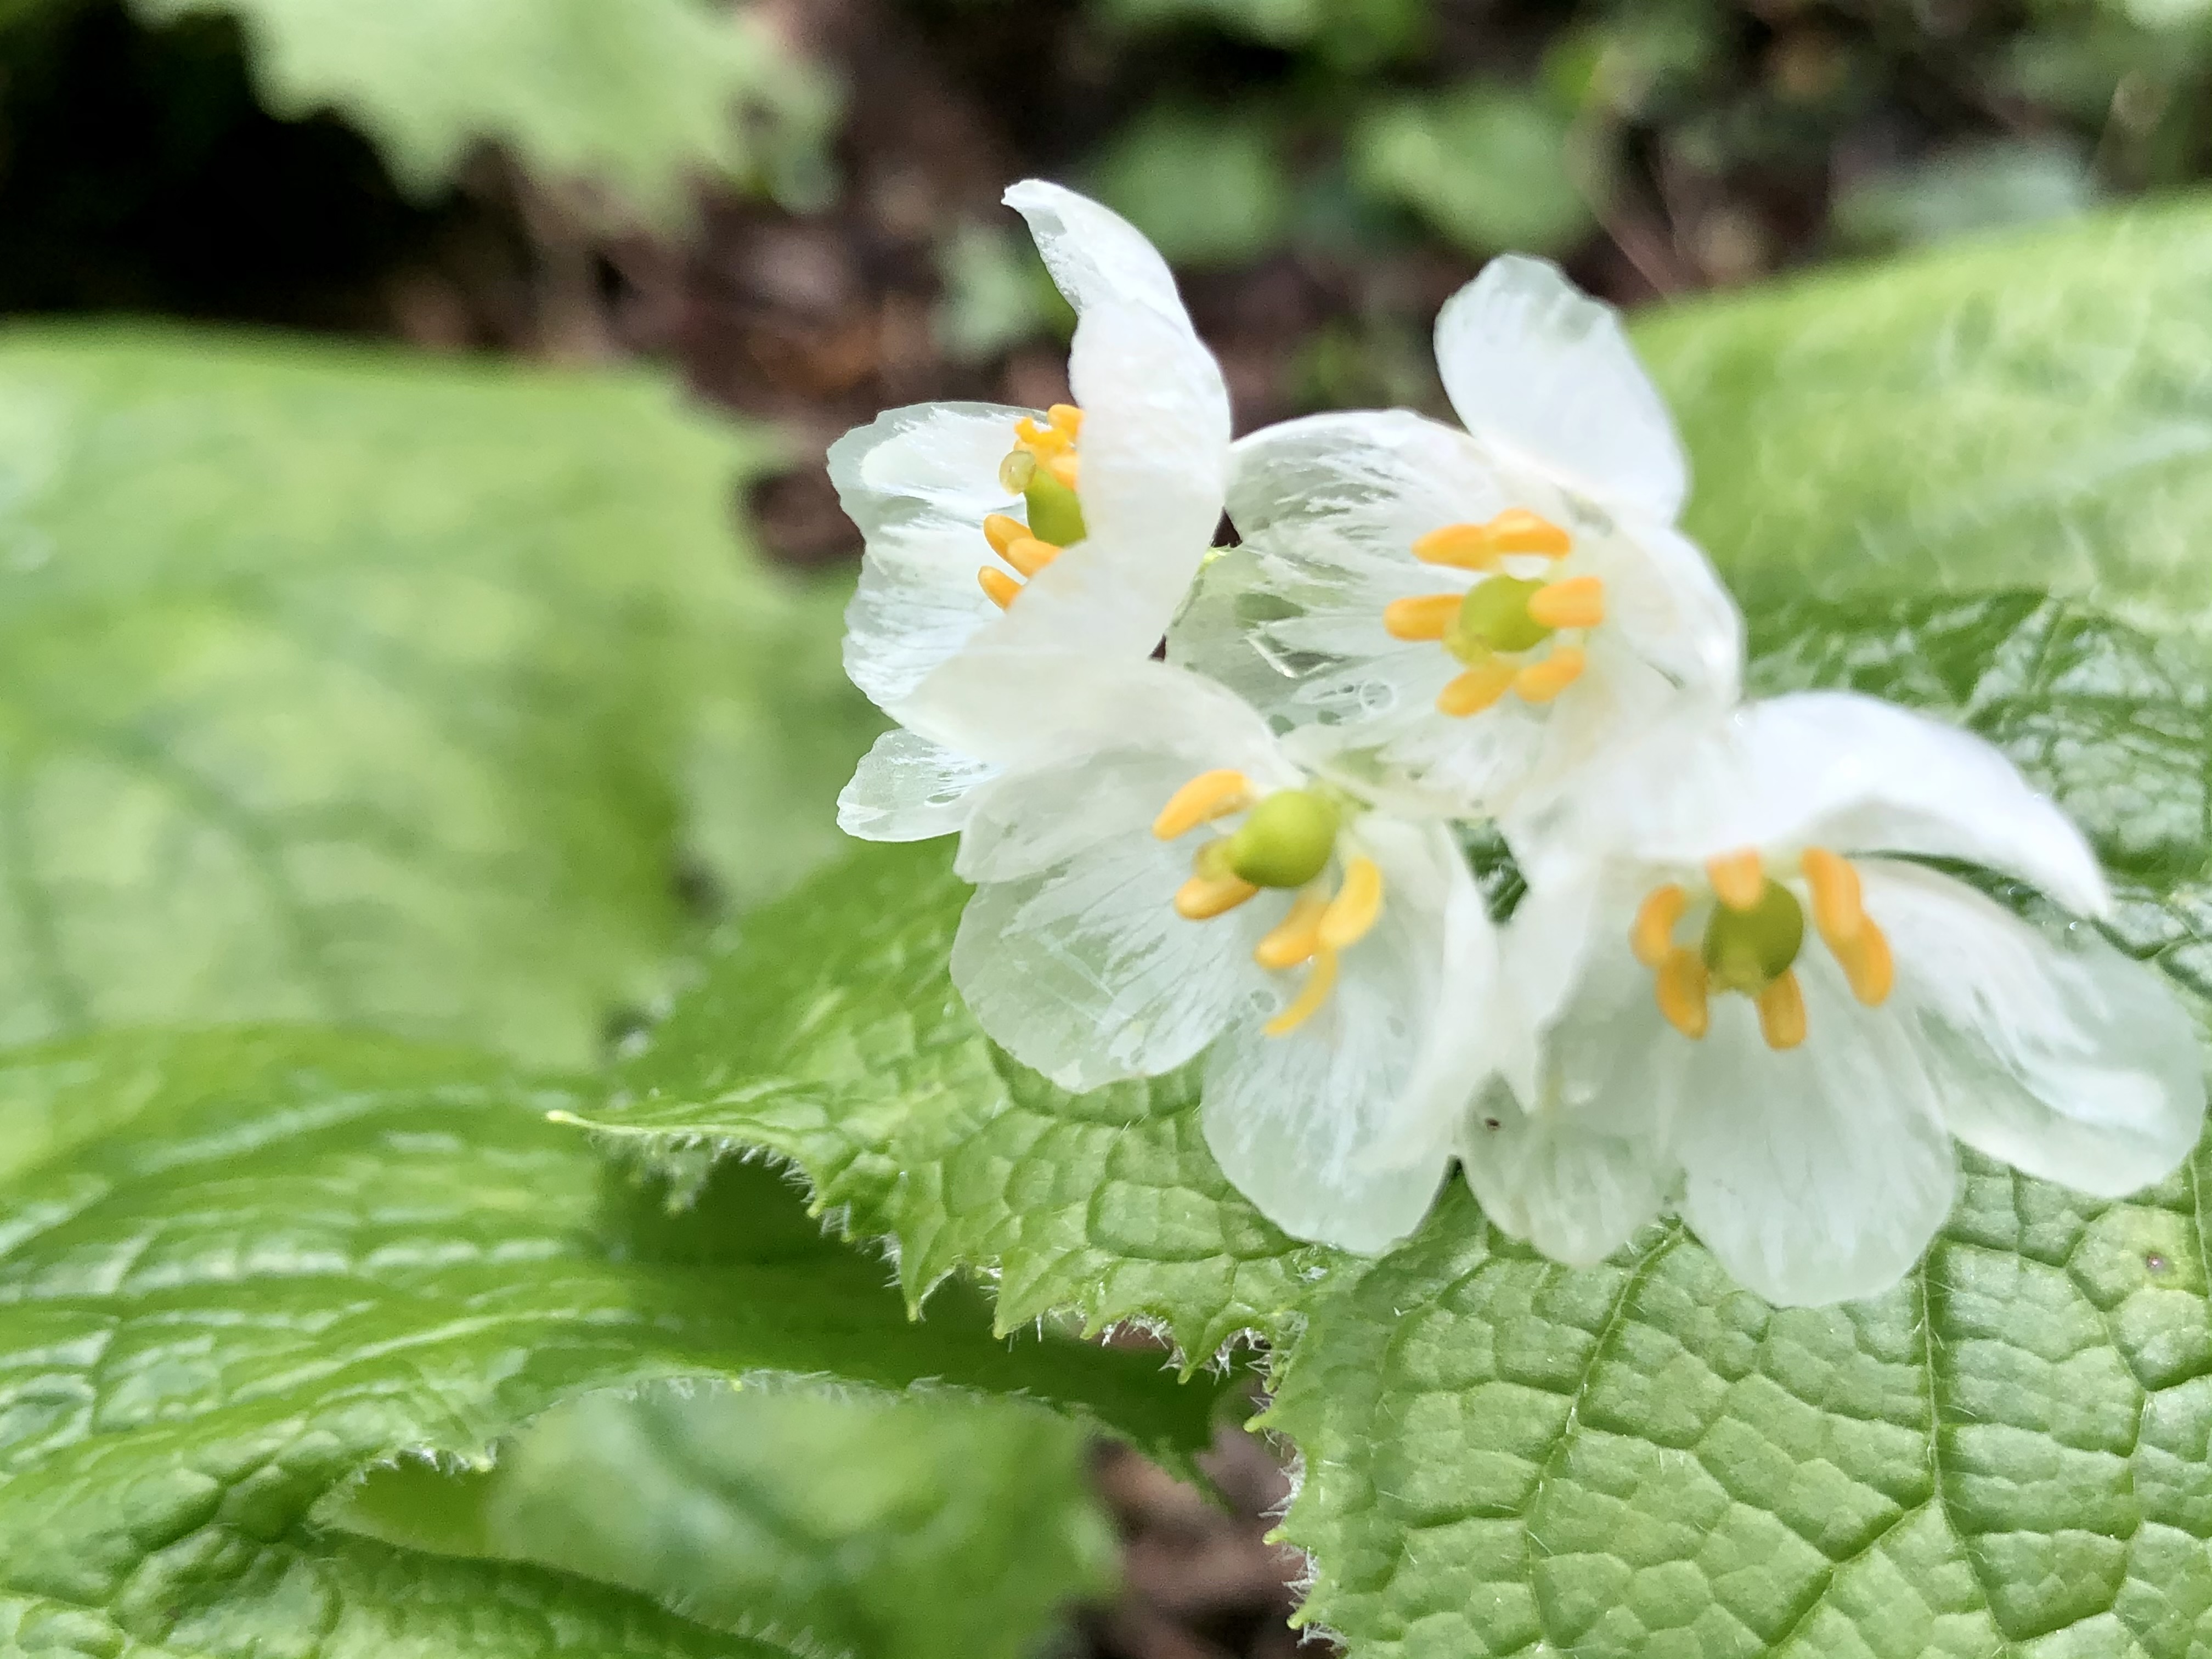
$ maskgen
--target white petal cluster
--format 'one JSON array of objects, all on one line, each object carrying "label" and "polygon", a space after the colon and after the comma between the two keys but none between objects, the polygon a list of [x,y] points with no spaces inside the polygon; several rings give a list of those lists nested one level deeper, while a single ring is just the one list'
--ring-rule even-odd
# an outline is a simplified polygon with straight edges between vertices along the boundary
[{"label": "white petal cluster", "polygon": [[[1201,1065],[1204,1134],[1229,1180],[1291,1235],[1375,1252],[1413,1231],[1455,1158],[1493,1222],[1565,1263],[1597,1261],[1662,1213],[1679,1213],[1743,1285],[1778,1304],[1827,1303],[1883,1289],[1917,1262],[1953,1202],[1956,1142],[2087,1193],[2122,1194],[2171,1173],[2195,1143],[2206,1098],[2195,1031],[2159,975],[2112,947],[2092,925],[2112,904],[2094,854],[2063,813],[1979,739],[1869,698],[1820,693],[1741,704],[1741,620],[1705,556],[1675,528],[1688,474],[1669,419],[1613,314],[1540,260],[1497,259],[1439,317],[1437,363],[1462,429],[1403,412],[1320,415],[1231,440],[1226,392],[1158,255],[1123,221],[1065,189],[1030,181],[1007,192],[1079,318],[1068,370],[1076,404],[1042,411],[945,404],[892,411],[831,450],[832,475],[868,546],[846,647],[851,678],[899,724],[865,759],[839,806],[852,834],[886,841],[959,834],[957,872],[976,887],[954,948],[952,976],[984,1028],[1013,1058],[1072,1091]],[[1470,871],[1463,837],[1485,824],[1503,833],[1528,889],[1501,929]],[[1974,872],[2040,895],[2008,907]],[[1240,545],[1211,547],[1225,509]]]}]

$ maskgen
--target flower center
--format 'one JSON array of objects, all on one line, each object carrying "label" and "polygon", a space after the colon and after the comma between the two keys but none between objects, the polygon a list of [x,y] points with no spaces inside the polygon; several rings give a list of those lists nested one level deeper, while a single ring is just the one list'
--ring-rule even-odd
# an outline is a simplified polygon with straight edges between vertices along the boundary
[{"label": "flower center", "polygon": [[[1462,593],[1443,593],[1395,600],[1383,611],[1385,629],[1401,641],[1438,641],[1466,669],[1446,685],[1436,701],[1440,712],[1462,719],[1482,712],[1511,692],[1527,703],[1549,702],[1582,675],[1587,662],[1580,643],[1554,639],[1562,630],[1579,635],[1604,621],[1605,600],[1602,580],[1588,575],[1552,580],[1510,574],[1501,568],[1506,557],[1561,560],[1571,551],[1571,539],[1565,529],[1528,510],[1516,507],[1481,524],[1455,524],[1427,533],[1413,543],[1413,552],[1423,562],[1488,573]],[[1528,655],[1546,646],[1542,657]]]},{"label": "flower center", "polygon": [[[1794,890],[1771,877],[1758,850],[1747,849],[1709,860],[1705,871],[1714,902],[1698,947],[1675,945],[1673,936],[1690,907],[1690,894],[1680,884],[1666,884],[1644,896],[1631,930],[1631,946],[1638,959],[1655,973],[1655,995],[1663,1016],[1684,1035],[1698,1040],[1710,1029],[1709,995],[1715,990],[1738,992],[1753,1000],[1766,1043],[1777,1050],[1795,1048],[1806,1038],[1807,1019],[1802,989],[1794,970],[1805,938],[1806,907]],[[1894,985],[1894,965],[1887,939],[1864,910],[1858,873],[1846,860],[1827,849],[1813,848],[1801,854],[1797,870],[1809,896],[1814,927],[1838,962],[1858,1001],[1871,1006],[1884,1003]]]},{"label": "flower center", "polygon": [[1310,968],[1299,993],[1263,1029],[1273,1036],[1296,1030],[1325,1005],[1338,976],[1338,954],[1368,933],[1380,915],[1383,894],[1382,875],[1370,859],[1356,855],[1345,861],[1341,881],[1332,894],[1322,879],[1335,857],[1344,814],[1339,802],[1323,791],[1289,787],[1259,797],[1245,774],[1224,768],[1200,774],[1178,789],[1155,819],[1152,832],[1164,842],[1241,813],[1243,823],[1200,844],[1193,859],[1193,873],[1175,895],[1175,909],[1187,920],[1206,921],[1249,902],[1265,888],[1296,894],[1285,917],[1259,942],[1254,960],[1274,973]]},{"label": "flower center", "polygon": [[1028,521],[1004,514],[990,514],[982,523],[983,533],[994,553],[1018,575],[991,564],[980,568],[977,578],[986,594],[1002,609],[1011,605],[1025,583],[1067,547],[1087,535],[1078,491],[1080,467],[1076,447],[1083,416],[1079,407],[1057,404],[1048,410],[1045,425],[1025,415],[1015,423],[1015,446],[1000,464],[998,480],[1007,491],[1024,497]]}]

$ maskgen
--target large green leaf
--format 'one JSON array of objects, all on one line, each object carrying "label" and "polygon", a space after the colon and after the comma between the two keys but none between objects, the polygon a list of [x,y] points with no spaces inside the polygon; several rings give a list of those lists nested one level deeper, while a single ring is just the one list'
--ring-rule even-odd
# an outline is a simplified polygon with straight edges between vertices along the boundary
[{"label": "large green leaf", "polygon": [[1212,1410],[1207,1391],[1176,1389],[1152,1357],[1052,1338],[1008,1344],[991,1335],[979,1300],[952,1287],[914,1322],[872,1260],[824,1238],[763,1165],[723,1164],[695,1208],[672,1210],[665,1188],[606,1174],[581,1137],[546,1120],[576,1097],[465,1054],[369,1037],[268,1030],[183,1037],[112,1036],[20,1052],[0,1064],[0,1608],[95,1639],[208,1656],[293,1650],[323,1631],[343,1650],[374,1651],[379,1632],[440,1646],[436,1629],[482,1602],[516,1627],[512,1643],[489,1624],[470,1651],[592,1650],[562,1609],[640,1622],[642,1651],[734,1651],[630,1597],[580,1590],[568,1575],[516,1565],[424,1566],[375,1540],[335,1538],[311,1524],[317,1504],[368,1465],[408,1452],[478,1460],[495,1438],[570,1393],[668,1376],[836,1377],[851,1385],[896,1389],[920,1380],[1064,1403],[1177,1451],[1204,1443]]},{"label": "large green leaf", "polygon": [[[659,382],[438,364],[416,357],[166,331],[51,330],[0,337],[0,1043],[118,1023],[301,1018],[366,1022],[570,1063],[594,1052],[611,1007],[649,994],[679,921],[674,886],[686,780],[712,778],[711,824],[740,824],[762,850],[733,873],[745,897],[794,873],[830,836],[836,761],[866,743],[850,692],[785,701],[795,639],[833,659],[835,617],[750,570],[731,544],[730,482],[761,446],[679,410]],[[778,757],[812,749],[818,776],[793,778]],[[764,749],[763,695],[779,704],[778,746]],[[702,769],[702,744],[752,767]]]},{"label": "large green leaf", "polygon": [[889,1398],[696,1388],[589,1395],[555,1408],[503,1450],[495,1468],[453,1474],[416,1462],[378,1472],[339,1522],[475,1557],[537,1562],[641,1590],[718,1626],[774,1632],[860,1659],[1024,1659],[1068,1601],[1106,1593],[1113,1578],[1114,1538],[1088,1480],[1087,1441],[1079,1425],[1015,1402],[937,1395]]},{"label": "large green leaf", "polygon": [[[1048,1305],[1163,1322],[1196,1354],[1241,1324],[1274,1340],[1273,1426],[1301,1452],[1308,1479],[1283,1530],[1316,1559],[1307,1618],[1343,1632],[1357,1655],[2082,1656],[2178,1659],[2212,1646],[2212,1341],[2199,1193],[2208,1155],[2130,1202],[2096,1205],[1971,1158],[1962,1200],[1919,1273],[1890,1295],[1839,1310],[1775,1311],[1735,1288],[1679,1226],[1660,1225],[1599,1270],[1565,1271],[1498,1237],[1455,1188],[1412,1243],[1377,1261],[1291,1245],[1227,1189],[1200,1146],[1187,1078],[1071,1099],[998,1055],[959,1008],[942,965],[962,895],[940,848],[868,850],[749,925],[744,939],[632,1066],[604,1132],[647,1144],[761,1145],[792,1157],[861,1230],[891,1231],[918,1278],[962,1265],[1000,1274],[1014,1317]],[[1751,601],[1757,685],[1852,684],[1941,712],[2001,743],[2085,824],[2124,887],[2118,935],[2191,993],[2212,983],[2208,936],[2206,580],[2186,551],[2212,531],[2212,505],[2187,459],[2205,444],[2191,402],[2212,380],[2212,331],[2196,326],[2212,225],[2200,209],[1983,248],[1662,319],[1648,333],[1702,468],[1697,526]]]},{"label": "large green leaf", "polygon": [[495,143],[512,149],[526,167],[555,182],[598,185],[664,221],[676,216],[690,175],[738,176],[804,198],[820,190],[832,96],[822,77],[750,19],[705,0],[390,0],[368,7],[338,0],[132,0],[137,12],[151,23],[204,13],[230,14],[245,27],[264,100],[277,114],[299,117],[332,106],[368,132],[404,185],[424,192],[448,182],[475,146]]}]

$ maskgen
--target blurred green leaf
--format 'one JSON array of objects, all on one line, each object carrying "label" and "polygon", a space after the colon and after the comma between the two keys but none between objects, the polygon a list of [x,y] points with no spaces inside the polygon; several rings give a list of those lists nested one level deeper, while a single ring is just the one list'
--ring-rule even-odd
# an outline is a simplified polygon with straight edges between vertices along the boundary
[{"label": "blurred green leaf", "polygon": [[1334,66],[1346,70],[1368,70],[1417,46],[1425,33],[1430,10],[1429,0],[1103,0],[1098,9],[1106,20],[1126,27],[1146,27],[1184,22],[1200,23],[1285,50],[1308,50]]},{"label": "blurred green leaf", "polygon": [[205,12],[235,15],[246,33],[265,104],[292,118],[333,107],[374,139],[403,186],[426,194],[450,182],[473,147],[498,143],[548,182],[600,185],[630,206],[666,223],[681,215],[692,175],[752,179],[795,203],[819,201],[828,191],[825,149],[836,101],[822,75],[784,48],[764,25],[698,0],[131,0],[139,16],[154,24]]},{"label": "blurred green leaf", "polygon": [[1168,260],[1186,266],[1231,264],[1255,258],[1273,249],[1287,233],[1293,209],[1291,187],[1281,161],[1279,137],[1259,114],[1154,107],[1120,130],[1091,171],[1097,194],[1146,233]]},{"label": "blurred green leaf", "polygon": [[680,1618],[544,1568],[436,1562],[468,1536],[455,1526],[412,1548],[318,1530],[317,1506],[364,1468],[410,1453],[480,1464],[489,1444],[567,1395],[662,1377],[835,1377],[859,1386],[1018,1392],[1098,1418],[1173,1453],[1207,1443],[1214,1391],[1176,1387],[1152,1356],[1051,1338],[999,1340],[978,1298],[956,1285],[912,1321],[876,1261],[823,1237],[778,1174],[756,1164],[720,1166],[696,1208],[672,1211],[666,1188],[607,1176],[583,1137],[546,1119],[579,1095],[465,1053],[349,1034],[270,1030],[101,1038],[16,1052],[0,1066],[0,1644],[117,1653],[126,1638],[163,1655],[258,1659],[269,1653],[747,1653],[696,1607]]},{"label": "blurred green leaf", "polygon": [[1991,143],[1946,153],[1904,168],[1862,178],[1839,191],[1831,206],[1832,231],[1842,244],[1867,248],[1889,248],[1945,240],[1962,234],[2076,216],[2094,207],[2100,191],[2087,159],[2070,143],[2055,140],[2013,140]]},{"label": "blurred green leaf", "polygon": [[975,362],[988,359],[1010,347],[1050,331],[1065,335],[1073,326],[1073,311],[1058,292],[1029,237],[1008,226],[963,221],[939,246],[938,260],[942,296],[933,318],[933,331],[939,348],[957,362]]},{"label": "blurred green leaf", "polygon": [[1560,252],[1582,239],[1595,222],[1568,152],[1575,131],[1572,114],[1541,94],[1504,85],[1468,85],[1434,98],[1409,100],[1385,105],[1359,119],[1351,136],[1353,176],[1365,191],[1417,212],[1437,230],[1468,252]]},{"label": "blurred green leaf", "polygon": [[336,1522],[399,1543],[419,1540],[446,1553],[535,1563],[635,1589],[717,1627],[755,1631],[863,1659],[1024,1659],[1070,1601],[1108,1594],[1116,1571],[1114,1538],[1088,1483],[1085,1435],[1074,1424],[1020,1403],[943,1397],[843,1398],[703,1387],[589,1395],[556,1407],[503,1449],[493,1469],[453,1475],[418,1462],[379,1470]]},{"label": "blurred green leaf", "polygon": [[834,606],[751,571],[732,543],[732,482],[763,446],[680,410],[653,380],[441,365],[407,356],[247,342],[233,337],[81,329],[20,332],[0,340],[0,1042],[127,1023],[322,1018],[483,1042],[564,1063],[592,1054],[611,1007],[651,994],[681,920],[673,892],[687,778],[717,786],[697,838],[745,897],[769,890],[832,842],[831,799],[872,727],[836,674]]}]

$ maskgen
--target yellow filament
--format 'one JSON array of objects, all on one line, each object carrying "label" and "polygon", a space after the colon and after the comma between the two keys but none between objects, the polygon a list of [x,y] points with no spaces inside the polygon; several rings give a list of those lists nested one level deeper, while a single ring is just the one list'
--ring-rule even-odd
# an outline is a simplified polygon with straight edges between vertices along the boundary
[{"label": "yellow filament", "polygon": [[1001,556],[1024,577],[1034,576],[1053,561],[1061,550],[1060,547],[1024,534],[1000,550]]},{"label": "yellow filament", "polygon": [[1277,1036],[1290,1034],[1310,1018],[1325,1003],[1337,980],[1337,961],[1334,952],[1323,946],[1314,954],[1305,982],[1296,999],[1263,1027],[1266,1036]]},{"label": "yellow filament", "polygon": [[1054,456],[1046,463],[1048,469],[1057,481],[1072,490],[1079,489],[1079,462],[1074,455],[1063,453]]},{"label": "yellow filament", "polygon": [[1543,659],[1519,670],[1512,679],[1512,690],[1523,702],[1549,702],[1580,678],[1585,668],[1584,652],[1575,647],[1555,646]]},{"label": "yellow filament", "polygon": [[1786,969],[1758,993],[1756,1005],[1762,1034],[1770,1048],[1779,1051],[1792,1048],[1803,1042],[1807,1033],[1807,1014],[1801,988],[1793,971]]},{"label": "yellow filament", "polygon": [[1638,961],[1647,968],[1656,969],[1666,961],[1673,951],[1672,933],[1686,911],[1688,901],[1686,890],[1680,884],[1667,884],[1648,894],[1638,908],[1631,933],[1632,949]]},{"label": "yellow filament", "polygon": [[1800,864],[1810,890],[1814,923],[1824,939],[1838,956],[1866,922],[1858,872],[1844,859],[1825,848],[1810,848],[1803,853]]},{"label": "yellow filament", "polygon": [[1441,641],[1462,607],[1463,595],[1446,593],[1397,599],[1385,606],[1382,621],[1385,629],[1394,638],[1412,641]]},{"label": "yellow filament", "polygon": [[1340,951],[1359,940],[1372,928],[1380,914],[1383,896],[1383,880],[1378,867],[1370,858],[1355,857],[1346,863],[1343,884],[1336,896],[1328,904],[1319,923],[1319,943],[1328,952]]},{"label": "yellow filament", "polygon": [[1048,423],[1055,429],[1067,434],[1072,438],[1079,434],[1084,418],[1084,412],[1079,406],[1065,404],[1056,404],[1050,406],[1047,412]]},{"label": "yellow filament", "polygon": [[1013,577],[994,567],[983,567],[978,570],[978,580],[982,589],[994,603],[1002,609],[1008,607],[1019,594],[1023,585]]},{"label": "yellow filament", "polygon": [[1704,1037],[1710,1024],[1708,971],[1700,955],[1691,948],[1677,947],[1670,951],[1655,970],[1655,996],[1662,1016],[1679,1031],[1693,1040]]},{"label": "yellow filament", "polygon": [[1840,945],[1831,940],[1831,948],[1843,969],[1855,997],[1863,1005],[1875,1007],[1886,1001],[1893,988],[1895,974],[1893,957],[1889,944],[1881,928],[1869,919],[1863,918],[1857,933]]},{"label": "yellow filament", "polygon": [[1706,875],[1719,901],[1731,909],[1741,912],[1753,908],[1765,890],[1765,878],[1759,853],[1755,849],[1747,849],[1708,860]]},{"label": "yellow filament", "polygon": [[1438,695],[1435,705],[1441,713],[1455,717],[1468,717],[1491,708],[1513,687],[1516,672],[1510,663],[1493,660],[1462,672],[1449,683]]},{"label": "yellow filament", "polygon": [[1253,954],[1257,964],[1272,971],[1292,969],[1311,957],[1321,946],[1322,918],[1329,905],[1317,888],[1302,890],[1285,919],[1263,938]]},{"label": "yellow filament", "polygon": [[1250,900],[1260,890],[1255,885],[1232,875],[1216,877],[1194,875],[1179,888],[1173,903],[1178,915],[1189,921],[1206,921],[1224,914]]},{"label": "yellow filament", "polygon": [[1201,824],[1250,806],[1254,797],[1249,778],[1233,769],[1218,769],[1200,774],[1180,787],[1158,813],[1152,826],[1152,832],[1159,840],[1172,841]]},{"label": "yellow filament", "polygon": [[982,524],[983,533],[994,552],[1003,556],[1014,542],[1030,537],[1029,528],[1021,520],[1008,514],[994,513],[987,516]]},{"label": "yellow filament", "polygon": [[1589,629],[1599,625],[1604,619],[1606,609],[1602,580],[1591,574],[1547,584],[1528,599],[1528,613],[1533,621],[1550,629]]}]

